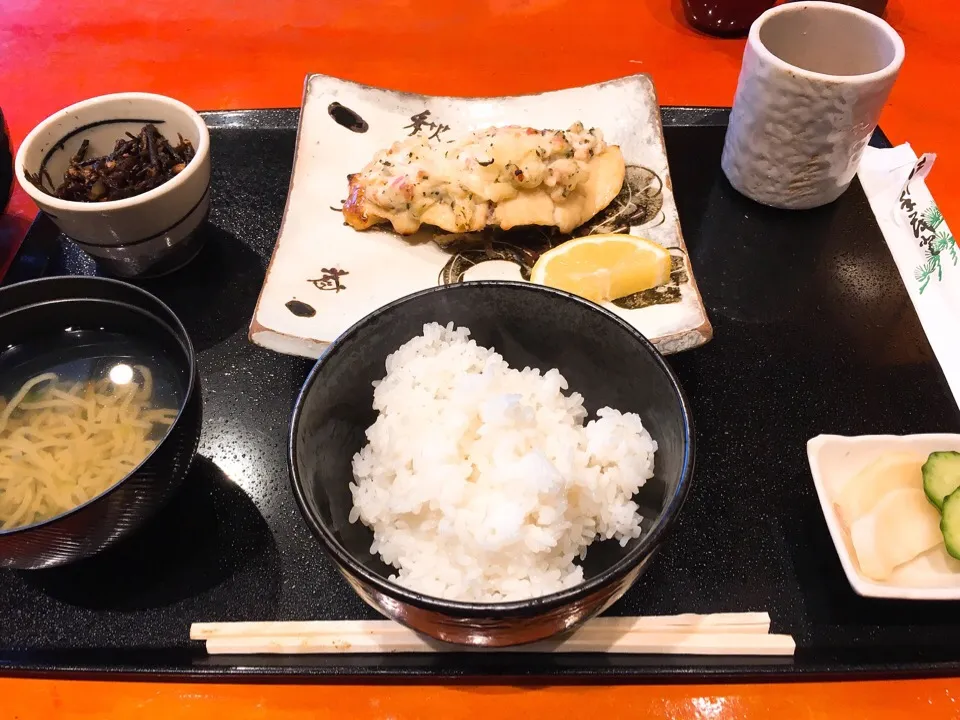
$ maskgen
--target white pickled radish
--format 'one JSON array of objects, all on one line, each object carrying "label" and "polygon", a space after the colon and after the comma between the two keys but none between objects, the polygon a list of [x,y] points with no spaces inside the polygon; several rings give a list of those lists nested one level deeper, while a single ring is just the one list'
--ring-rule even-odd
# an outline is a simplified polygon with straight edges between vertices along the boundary
[{"label": "white pickled radish", "polygon": [[884,496],[891,492],[901,489],[923,487],[922,466],[926,458],[909,453],[898,452],[883,455],[865,467],[844,485],[835,504],[842,521],[848,527],[857,520],[873,510]]},{"label": "white pickled radish", "polygon": [[918,487],[896,490],[888,493],[877,503],[872,512],[855,521],[851,527],[851,538],[861,572],[873,580],[882,581],[888,579],[896,567],[910,561],[943,541],[939,526],[940,514],[927,498],[922,489]]}]

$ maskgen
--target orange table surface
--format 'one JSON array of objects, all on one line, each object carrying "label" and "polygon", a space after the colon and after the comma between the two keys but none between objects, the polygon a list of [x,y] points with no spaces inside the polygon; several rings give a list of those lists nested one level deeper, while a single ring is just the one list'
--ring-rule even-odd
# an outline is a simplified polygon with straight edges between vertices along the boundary
[{"label": "orange table surface", "polygon": [[[678,0],[283,0],[142,0],[0,0],[0,101],[16,146],[34,124],[64,105],[105,92],[140,90],[170,94],[201,110],[298,106],[305,73],[319,72],[390,88],[451,95],[501,95],[568,87],[640,72],[652,74],[662,104],[730,105],[735,87],[744,41],[711,39],[685,26]],[[942,679],[871,683],[801,683],[791,684],[562,687],[342,685],[295,686],[188,684],[9,679],[0,679],[0,719],[11,718],[237,718],[424,718],[577,716],[703,718],[815,718],[960,717],[960,682]],[[880,124],[892,140],[940,154],[929,183],[948,220],[960,221],[960,98],[954,73],[960,74],[960,20],[956,0],[891,0],[887,18],[904,37],[908,57]],[[0,268],[18,244],[36,209],[19,191],[0,225]]]},{"label": "orange table surface", "polygon": [[846,720],[957,719],[960,715],[960,681],[928,680],[885,682],[739,685],[605,686],[571,686],[548,688],[493,686],[472,686],[246,685],[111,683],[87,681],[0,680],[0,717],[4,720],[97,720],[118,718],[137,720],[418,720],[429,718],[448,720],[541,720],[571,720],[588,717],[600,720],[820,720],[837,717]]}]

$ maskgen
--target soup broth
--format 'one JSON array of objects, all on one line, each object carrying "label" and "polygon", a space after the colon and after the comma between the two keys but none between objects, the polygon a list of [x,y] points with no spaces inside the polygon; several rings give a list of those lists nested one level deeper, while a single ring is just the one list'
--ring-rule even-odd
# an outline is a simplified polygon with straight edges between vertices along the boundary
[{"label": "soup broth", "polygon": [[0,532],[40,523],[76,508],[113,487],[146,459],[168,432],[184,400],[188,379],[160,348],[136,337],[104,331],[67,328],[61,333],[10,346],[0,354]]}]

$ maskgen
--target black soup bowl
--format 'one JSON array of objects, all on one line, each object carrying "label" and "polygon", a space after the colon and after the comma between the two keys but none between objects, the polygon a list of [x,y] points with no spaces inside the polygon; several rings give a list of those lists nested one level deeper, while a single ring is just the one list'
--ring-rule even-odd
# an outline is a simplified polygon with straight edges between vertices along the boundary
[{"label": "black soup bowl", "polygon": [[41,522],[0,531],[0,567],[27,569],[49,568],[86,558],[121,540],[164,506],[183,482],[198,448],[202,417],[201,396],[194,349],[186,330],[175,314],[156,297],[127,283],[96,277],[53,277],[10,285],[0,290],[0,333],[5,349],[0,355],[0,381],[6,384],[46,372],[55,363],[98,363],[101,353],[120,354],[131,347],[143,348],[144,355],[165,370],[162,384],[170,390],[178,411],[176,419],[151,453],[124,478],[80,506]]},{"label": "black soup bowl", "polygon": [[[293,491],[306,521],[355,591],[380,613],[441,641],[494,648],[539,640],[573,628],[610,606],[637,580],[668,535],[688,492],[694,463],[694,433],[686,399],[672,370],[648,339],[614,314],[574,295],[528,283],[481,281],[444,286],[413,294],[376,311],[353,326],[328,347],[311,372],[294,407],[289,448]],[[385,375],[385,358],[433,322],[466,326],[478,344],[496,349],[512,367],[559,368],[572,390],[582,394],[591,417],[603,406],[638,413],[657,444],[654,475],[635,496],[643,518],[643,535],[621,547],[618,541],[593,542],[583,563],[585,582],[567,590],[528,600],[494,603],[458,602],[420,594],[387,580],[395,571],[370,552],[373,533],[360,522],[350,524],[352,458],[366,443],[365,430],[374,422],[373,383]]]}]

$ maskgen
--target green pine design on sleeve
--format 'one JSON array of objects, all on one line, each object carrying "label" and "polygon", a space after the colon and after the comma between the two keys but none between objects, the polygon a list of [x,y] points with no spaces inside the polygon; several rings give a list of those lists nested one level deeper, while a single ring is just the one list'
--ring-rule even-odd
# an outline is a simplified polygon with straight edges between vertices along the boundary
[{"label": "green pine design on sleeve", "polygon": [[922,294],[928,286],[931,279],[936,276],[937,281],[942,281],[943,275],[942,254],[946,251],[954,266],[958,265],[958,253],[955,239],[947,230],[937,231],[944,221],[943,215],[936,205],[932,205],[922,214],[923,222],[932,235],[924,248],[926,258],[924,263],[915,268],[914,277],[920,285],[918,293]]},{"label": "green pine design on sleeve", "polygon": [[937,206],[933,205],[926,210],[923,217],[927,225],[931,230],[936,231],[937,229],[943,221],[943,217],[941,212]]},{"label": "green pine design on sleeve", "polygon": [[928,285],[930,280],[934,273],[940,273],[940,267],[939,256],[930,256],[926,262],[915,269],[915,278],[920,284],[919,293],[922,294]]}]

